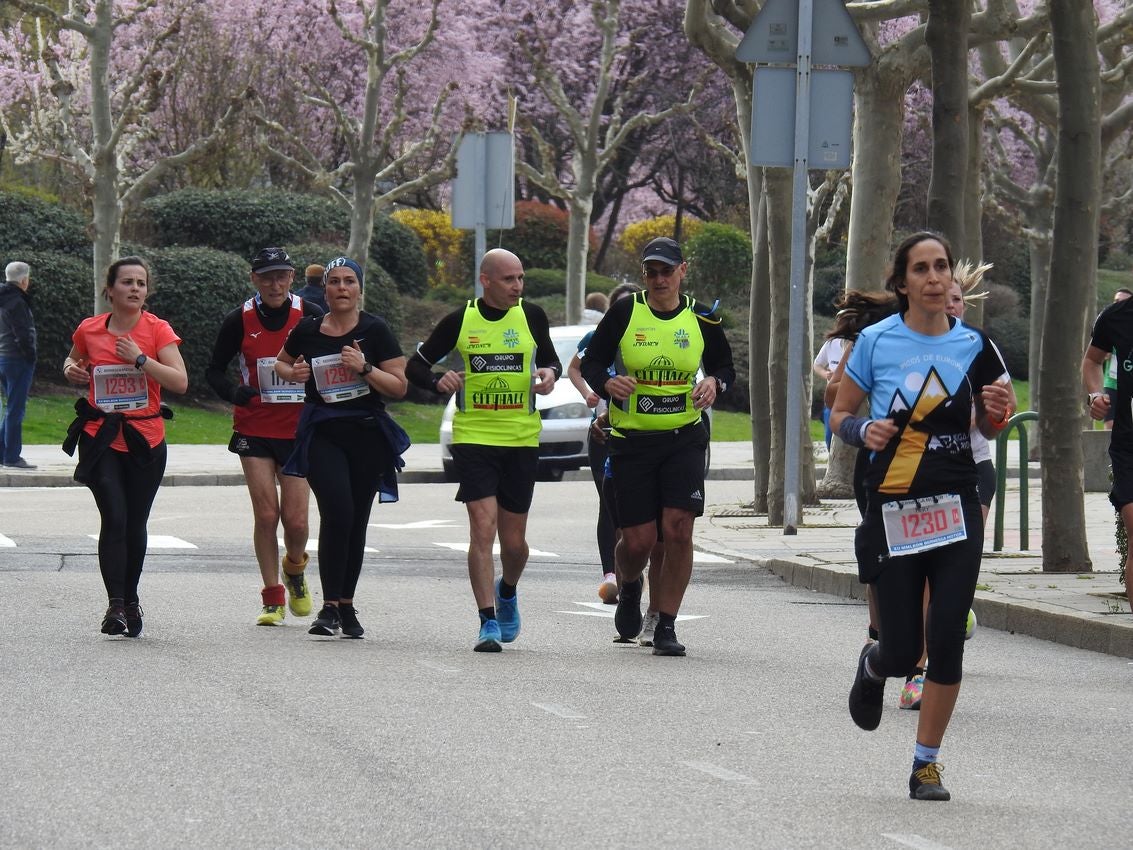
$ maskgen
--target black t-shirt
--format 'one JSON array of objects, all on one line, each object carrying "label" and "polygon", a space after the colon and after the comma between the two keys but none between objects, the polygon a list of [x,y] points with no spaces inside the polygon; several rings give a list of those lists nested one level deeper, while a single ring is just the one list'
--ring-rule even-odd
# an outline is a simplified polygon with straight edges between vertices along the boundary
[{"label": "black t-shirt", "polygon": [[[343,348],[357,342],[366,360],[377,368],[380,363],[403,356],[400,345],[383,318],[362,312],[357,325],[346,334],[339,336],[329,336],[322,333],[320,329],[325,316],[302,319],[292,331],[284,345],[284,349],[290,356],[298,358],[301,354],[310,365],[314,358],[341,353]],[[371,388],[370,392],[359,397],[334,403],[336,408],[371,410],[379,411],[385,409],[381,395]],[[327,404],[317,390],[314,375],[306,383],[306,402],[316,404]]]},{"label": "black t-shirt", "polygon": [[1133,299],[1124,299],[1108,306],[1096,319],[1092,331],[1090,345],[1108,353],[1114,352],[1117,379],[1116,402],[1112,409],[1113,417],[1112,443],[1128,450],[1133,450],[1133,369]]}]

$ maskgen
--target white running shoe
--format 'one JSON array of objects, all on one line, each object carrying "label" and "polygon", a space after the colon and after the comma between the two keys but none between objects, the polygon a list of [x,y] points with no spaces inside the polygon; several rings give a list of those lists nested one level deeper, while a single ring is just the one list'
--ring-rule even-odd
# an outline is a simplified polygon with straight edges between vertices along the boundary
[{"label": "white running shoe", "polygon": [[647,611],[643,621],[642,629],[638,639],[638,644],[643,647],[653,647],[654,634],[658,621],[658,613],[654,611]]}]

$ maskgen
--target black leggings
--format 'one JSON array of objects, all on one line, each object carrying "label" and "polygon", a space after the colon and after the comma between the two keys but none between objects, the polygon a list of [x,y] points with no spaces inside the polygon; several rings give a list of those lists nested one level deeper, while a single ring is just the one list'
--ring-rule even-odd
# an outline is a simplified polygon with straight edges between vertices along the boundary
[{"label": "black leggings", "polygon": [[[961,680],[967,615],[972,603],[981,563],[983,544],[983,523],[980,502],[973,497],[963,501],[967,540],[922,553],[889,559],[872,584],[878,609],[880,638],[877,673],[890,677],[904,677],[916,666],[922,654],[922,633],[927,644],[929,662],[925,678],[942,685],[958,684]],[[930,598],[927,623],[922,623],[923,590],[926,578],[929,584]],[[879,545],[884,546],[884,534],[879,515],[871,514],[865,521],[882,536]]]},{"label": "black leggings", "polygon": [[[102,518],[98,546],[99,565],[108,597],[131,603],[138,602],[138,588],[148,542],[147,524],[151,508],[166,468],[167,447],[164,441],[152,449],[152,460],[144,465],[127,453],[106,448],[91,469],[89,485]],[[84,434],[79,441],[80,461],[93,442],[93,438]]]},{"label": "black leggings", "polygon": [[347,418],[323,422],[317,426],[309,448],[308,482],[316,498],[320,515],[318,551],[320,578],[324,601],[337,601],[354,597],[361,570],[369,518],[381,475],[388,464],[388,446],[377,429]]},{"label": "black leggings", "polygon": [[605,463],[607,456],[607,444],[591,439],[588,442],[588,457],[593,480],[599,496],[599,503],[596,534],[603,574],[615,572],[614,553],[616,541],[616,527],[612,517],[604,490],[605,470]]}]

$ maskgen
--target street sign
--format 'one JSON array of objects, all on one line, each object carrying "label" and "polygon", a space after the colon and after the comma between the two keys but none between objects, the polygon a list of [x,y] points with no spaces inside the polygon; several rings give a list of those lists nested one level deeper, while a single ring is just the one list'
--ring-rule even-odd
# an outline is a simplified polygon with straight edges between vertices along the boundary
[{"label": "street sign", "polygon": [[494,229],[514,228],[514,149],[513,136],[509,133],[495,132],[491,133],[474,133],[465,135],[458,150],[457,163],[457,176],[452,185],[452,227],[464,229],[483,227]]},{"label": "street sign", "polygon": [[[767,0],[740,42],[735,54],[738,60],[749,63],[792,64],[796,62],[798,39],[798,0]],[[814,0],[810,64],[844,67],[865,67],[873,60],[842,0]]]},{"label": "street sign", "polygon": [[[789,167],[794,166],[795,146],[796,72],[794,68],[764,67],[755,69],[752,118],[750,162],[755,166]],[[807,162],[810,170],[847,169],[851,163],[853,75],[850,71],[818,69],[812,71],[810,97],[810,127]]]}]

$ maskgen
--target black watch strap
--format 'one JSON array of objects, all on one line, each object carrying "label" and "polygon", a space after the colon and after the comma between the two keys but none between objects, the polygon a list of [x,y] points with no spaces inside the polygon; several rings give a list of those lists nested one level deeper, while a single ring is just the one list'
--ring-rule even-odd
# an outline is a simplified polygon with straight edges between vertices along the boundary
[{"label": "black watch strap", "polygon": [[143,354],[139,354],[134,363],[135,368],[139,371],[143,369],[144,364],[146,363],[148,359],[147,355]]}]

